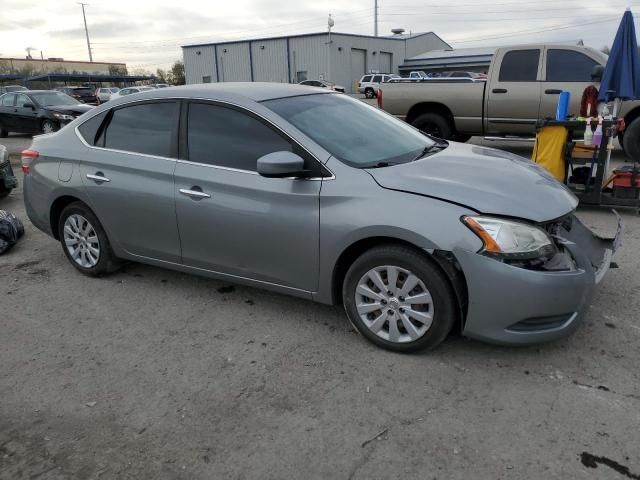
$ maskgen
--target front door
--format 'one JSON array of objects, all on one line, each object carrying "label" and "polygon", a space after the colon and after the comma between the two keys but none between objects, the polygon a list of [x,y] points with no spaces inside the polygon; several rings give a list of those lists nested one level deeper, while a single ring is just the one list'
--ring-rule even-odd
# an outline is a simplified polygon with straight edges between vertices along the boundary
[{"label": "front door", "polygon": [[266,122],[244,110],[216,104],[194,102],[189,105],[186,133],[188,160],[178,162],[175,173],[176,207],[182,249],[183,263],[193,267],[311,292],[317,288],[319,260],[319,205],[320,181],[283,178],[265,178],[256,173],[257,159],[265,154],[285,150],[304,155],[291,141]]},{"label": "front door", "polygon": [[15,119],[14,121],[15,109],[15,94],[8,93],[1,96],[0,99],[0,126],[7,131],[11,131],[10,127],[14,127]]},{"label": "front door", "polygon": [[[79,163],[82,179],[90,199],[92,208],[112,239],[130,254],[148,258],[176,263],[180,263],[180,248],[174,202],[174,175],[177,153],[177,135],[180,103],[176,101],[158,101],[141,103],[114,109],[112,115],[106,119],[107,125],[99,130],[87,127],[85,141],[97,147],[87,151]],[[98,138],[94,141],[96,130]]]},{"label": "front door", "polygon": [[[21,132],[39,132],[40,128],[39,121],[34,102],[26,95],[22,94],[17,94],[15,107],[14,120],[16,129]],[[31,107],[25,107],[24,105],[34,105]]]},{"label": "front door", "polygon": [[540,95],[539,68],[541,49],[520,49],[505,52],[502,58],[495,58],[494,63],[501,66],[499,70],[492,73],[492,77],[487,86],[487,130],[488,134],[511,135],[534,135],[536,130],[535,126],[539,115]]},{"label": "front door", "polygon": [[[587,86],[592,85],[591,77],[593,69],[599,62],[583,53],[569,48],[547,48],[545,54],[545,79],[542,85],[542,96],[540,108],[540,118],[548,117],[555,118],[559,93],[564,90],[570,92],[570,99],[569,114],[579,116],[581,105],[582,95]],[[590,116],[597,116],[597,112],[590,112]]]}]

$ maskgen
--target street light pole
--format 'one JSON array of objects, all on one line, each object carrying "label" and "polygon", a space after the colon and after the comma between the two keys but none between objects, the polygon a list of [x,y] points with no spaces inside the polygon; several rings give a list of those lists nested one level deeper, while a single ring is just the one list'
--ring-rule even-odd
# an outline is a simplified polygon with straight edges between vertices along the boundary
[{"label": "street light pole", "polygon": [[324,81],[331,81],[331,29],[334,25],[334,21],[331,16],[331,14],[329,14],[328,21],[328,58],[327,73],[327,77]]},{"label": "street light pole", "polygon": [[81,5],[82,9],[86,39],[90,62],[93,62],[91,46],[89,36],[86,18],[85,9],[85,5],[89,5],[90,4],[80,2],[76,2]]},{"label": "street light pole", "polygon": [[374,0],[374,36],[377,37],[378,35],[378,0]]}]

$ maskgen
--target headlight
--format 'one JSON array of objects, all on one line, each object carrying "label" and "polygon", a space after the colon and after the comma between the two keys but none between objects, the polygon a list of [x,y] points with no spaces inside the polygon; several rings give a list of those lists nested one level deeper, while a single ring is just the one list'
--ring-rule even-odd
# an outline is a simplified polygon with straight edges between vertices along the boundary
[{"label": "headlight", "polygon": [[71,115],[63,114],[55,112],[54,111],[53,115],[56,119],[61,120],[74,120],[74,117]]},{"label": "headlight", "polygon": [[466,216],[461,219],[484,243],[484,252],[506,258],[517,259],[531,259],[554,254],[557,250],[549,235],[543,230],[537,227],[523,223],[493,217],[477,216]]}]

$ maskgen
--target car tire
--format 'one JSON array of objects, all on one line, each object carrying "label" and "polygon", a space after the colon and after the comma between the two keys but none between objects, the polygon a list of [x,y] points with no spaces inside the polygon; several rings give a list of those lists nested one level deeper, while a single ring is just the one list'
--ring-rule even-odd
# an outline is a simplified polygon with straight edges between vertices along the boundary
[{"label": "car tire", "polygon": [[73,202],[63,209],[58,224],[58,234],[64,253],[72,265],[83,274],[94,277],[101,276],[116,271],[121,266],[121,262],[115,255],[105,231],[98,219],[90,209],[83,202]]},{"label": "car tire", "polygon": [[365,96],[367,99],[371,99],[374,98],[375,94],[373,89],[371,88],[366,88],[364,94],[365,92]]},{"label": "car tire", "polygon": [[59,128],[59,124],[51,120],[46,119],[42,121],[41,128],[41,132],[44,134],[48,133],[52,133],[58,130]]},{"label": "car tire", "polygon": [[453,140],[453,132],[451,126],[448,121],[443,115],[436,113],[423,113],[414,119],[411,123],[412,125],[425,133],[431,136],[442,139]]},{"label": "car tire", "polygon": [[8,130],[7,130],[1,126],[0,127],[0,138],[7,138],[9,133]]},{"label": "car tire", "polygon": [[633,120],[630,124],[626,126],[621,144],[626,155],[632,159],[640,159],[640,117]]},{"label": "car tire", "polygon": [[[450,283],[439,267],[423,253],[410,247],[399,245],[383,245],[367,251],[354,261],[345,277],[342,290],[343,302],[348,318],[359,332],[370,341],[378,346],[392,351],[405,353],[434,348],[442,342],[450,332],[458,317],[456,298]],[[411,289],[407,292],[403,291],[404,287]],[[370,298],[362,292],[371,293]],[[377,281],[372,280],[377,272]],[[416,286],[409,288],[417,280]],[[393,277],[397,279],[392,286]]]}]

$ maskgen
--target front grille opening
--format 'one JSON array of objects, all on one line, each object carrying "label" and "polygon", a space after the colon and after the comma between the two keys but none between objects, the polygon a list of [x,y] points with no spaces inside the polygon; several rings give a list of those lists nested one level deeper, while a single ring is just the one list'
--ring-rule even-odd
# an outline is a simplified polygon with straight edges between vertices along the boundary
[{"label": "front grille opening", "polygon": [[566,313],[568,314],[540,317],[533,317],[518,322],[508,327],[506,330],[514,332],[523,333],[542,332],[556,329],[561,327],[574,317],[574,313]]}]

